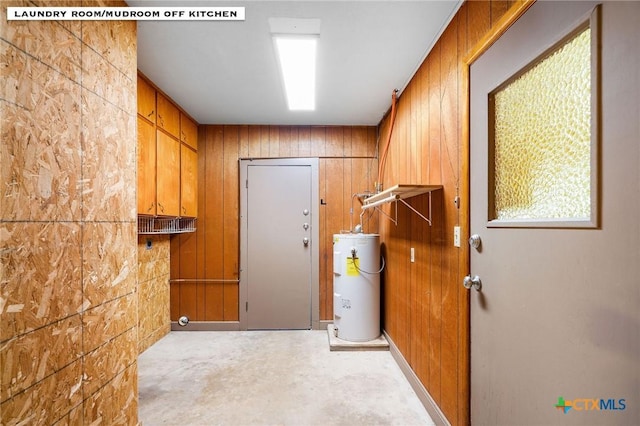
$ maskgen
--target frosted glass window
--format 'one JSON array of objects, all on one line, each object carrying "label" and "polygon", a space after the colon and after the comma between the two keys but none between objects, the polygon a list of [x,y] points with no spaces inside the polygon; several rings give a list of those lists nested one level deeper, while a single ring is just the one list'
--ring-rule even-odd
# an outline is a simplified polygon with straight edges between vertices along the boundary
[{"label": "frosted glass window", "polygon": [[558,220],[587,220],[591,218],[592,163],[592,110],[591,106],[592,86],[591,30],[587,28],[565,41],[506,82],[490,94],[490,128],[494,133],[490,135],[493,170],[490,182],[491,220]]}]

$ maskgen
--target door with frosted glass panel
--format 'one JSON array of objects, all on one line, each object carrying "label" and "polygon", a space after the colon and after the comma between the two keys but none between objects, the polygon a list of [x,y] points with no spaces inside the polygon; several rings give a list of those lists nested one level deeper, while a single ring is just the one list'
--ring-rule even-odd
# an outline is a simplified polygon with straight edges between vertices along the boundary
[{"label": "door with frosted glass panel", "polygon": [[[597,60],[602,51],[613,54],[616,49],[631,49],[632,41],[615,35],[617,31],[635,32],[630,15],[616,11],[623,6],[638,15],[637,6],[606,3],[600,16],[595,2],[537,2],[470,67],[470,235],[470,274],[464,284],[470,288],[471,366],[471,421],[477,424],[616,424],[635,415],[629,411],[595,410],[586,414],[580,398],[612,398],[620,409],[620,400],[634,393],[624,372],[633,370],[631,359],[604,344],[596,317],[613,326],[612,318],[604,314],[611,304],[621,306],[620,318],[634,314],[612,290],[620,278],[629,275],[630,264],[616,254],[615,237],[625,237],[613,224],[598,217],[601,211],[622,212],[622,207],[611,201],[600,201],[600,167],[614,170],[613,156],[599,156],[601,145],[617,143],[613,134],[628,125],[620,119],[631,100],[622,93],[601,103],[599,87],[619,88],[625,73],[623,65],[604,62],[602,73]],[[607,21],[607,13],[624,17],[627,27]],[[619,180],[607,194],[612,201],[623,182]],[[600,133],[600,113],[606,114],[611,120]],[[633,322],[620,321],[619,326],[628,328],[627,337],[634,331]],[[606,21],[600,33],[599,19]]]}]

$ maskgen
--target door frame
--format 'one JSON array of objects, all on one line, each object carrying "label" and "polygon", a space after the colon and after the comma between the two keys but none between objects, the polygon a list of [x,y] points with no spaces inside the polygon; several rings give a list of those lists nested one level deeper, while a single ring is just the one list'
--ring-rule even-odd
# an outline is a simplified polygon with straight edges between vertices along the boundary
[{"label": "door frame", "polygon": [[248,316],[246,307],[248,302],[248,289],[247,274],[244,272],[248,270],[246,254],[248,250],[248,223],[246,214],[248,207],[247,203],[248,195],[247,181],[248,177],[248,169],[249,165],[258,166],[311,166],[311,240],[310,244],[311,254],[311,329],[320,329],[319,310],[319,249],[320,245],[319,234],[319,163],[318,158],[285,158],[267,159],[239,158],[240,216],[240,241],[239,298],[239,330],[248,330]]}]

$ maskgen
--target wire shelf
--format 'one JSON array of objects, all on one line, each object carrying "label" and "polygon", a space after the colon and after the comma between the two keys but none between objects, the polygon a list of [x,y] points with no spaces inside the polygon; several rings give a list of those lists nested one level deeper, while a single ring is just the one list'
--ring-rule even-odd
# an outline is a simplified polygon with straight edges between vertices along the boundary
[{"label": "wire shelf", "polygon": [[174,234],[194,232],[196,231],[195,223],[197,218],[168,218],[148,216],[138,216],[138,235],[159,234]]}]

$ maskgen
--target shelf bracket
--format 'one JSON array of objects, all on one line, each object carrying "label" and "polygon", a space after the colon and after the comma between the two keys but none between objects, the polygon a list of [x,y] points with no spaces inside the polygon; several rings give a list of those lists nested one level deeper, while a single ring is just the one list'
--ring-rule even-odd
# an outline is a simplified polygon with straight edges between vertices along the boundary
[{"label": "shelf bracket", "polygon": [[[379,212],[381,213],[397,226],[398,225],[397,214],[397,203],[393,203],[395,204],[395,218],[390,215],[380,208],[380,206],[373,206],[374,210]],[[364,207],[360,215],[360,221],[362,224],[363,220],[362,218],[366,210]]]},{"label": "shelf bracket", "polygon": [[[389,189],[364,200],[364,204],[362,207],[361,221],[362,215],[366,209],[373,208],[381,212],[386,216],[397,226],[398,222],[397,203],[399,200],[407,207],[425,221],[432,227],[432,191],[443,187],[439,185],[426,186],[414,185],[397,185]],[[428,217],[423,214],[408,203],[403,199],[419,195],[428,193],[429,202]],[[379,208],[380,204],[395,203],[395,219]]]},{"label": "shelf bracket", "polygon": [[429,216],[428,218],[426,217],[417,210],[402,199],[399,199],[402,203],[416,214],[421,218],[428,222],[429,226],[432,226],[432,222],[431,218],[432,216],[431,201],[431,192],[428,193],[429,201]]}]

